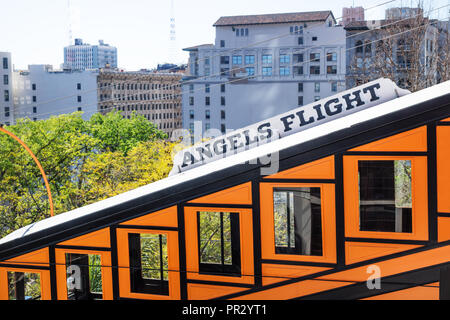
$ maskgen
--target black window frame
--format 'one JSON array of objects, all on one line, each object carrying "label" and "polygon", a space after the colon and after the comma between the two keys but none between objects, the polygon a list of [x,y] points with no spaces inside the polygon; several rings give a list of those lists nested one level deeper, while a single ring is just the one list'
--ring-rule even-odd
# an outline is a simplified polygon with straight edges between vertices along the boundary
[{"label": "black window frame", "polygon": [[[197,232],[199,273],[201,274],[220,275],[236,277],[241,277],[241,259],[240,236],[240,217],[239,212],[221,212],[204,210],[202,211],[197,211]],[[201,212],[206,213],[220,213],[221,225],[221,264],[207,263],[201,263],[201,241],[200,236],[201,232],[200,217]],[[232,262],[232,265],[225,265],[224,260],[223,222],[223,213],[229,213],[230,221]]]},{"label": "black window frame", "polygon": [[147,279],[142,277],[141,250],[140,233],[128,233],[130,272],[130,291],[136,293],[154,294],[166,296],[169,296],[169,280],[164,280],[164,273],[162,239],[163,234],[159,234],[160,263],[160,272],[161,278],[160,280],[152,279]]},{"label": "black window frame", "polygon": [[[80,276],[83,288],[83,292],[79,293],[75,290],[75,292],[71,294],[72,293],[67,292],[67,296],[68,300],[99,300],[103,299],[103,292],[100,293],[96,292],[92,292],[90,287],[89,268],[90,266],[89,261],[89,257],[90,253],[80,253],[66,252],[65,255],[66,267],[70,265],[74,265],[79,267],[81,272]],[[102,286],[104,280],[102,277]]]}]

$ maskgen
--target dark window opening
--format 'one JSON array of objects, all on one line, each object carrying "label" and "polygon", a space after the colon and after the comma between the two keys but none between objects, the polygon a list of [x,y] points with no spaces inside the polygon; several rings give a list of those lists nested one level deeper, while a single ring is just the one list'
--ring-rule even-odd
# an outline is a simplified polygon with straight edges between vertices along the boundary
[{"label": "dark window opening", "polygon": [[197,212],[199,252],[199,269],[200,273],[218,274],[224,274],[232,276],[241,276],[241,271],[239,217],[239,213],[225,212]]},{"label": "dark window opening", "polygon": [[275,252],[279,254],[290,254],[322,256],[322,239],[321,206],[321,199],[320,188],[300,187],[302,188],[276,188],[273,193],[274,209],[275,245]]},{"label": "dark window opening", "polygon": [[162,234],[137,234],[129,233],[130,268],[131,292],[146,293],[164,295],[169,295],[168,253],[167,250],[167,236]]},{"label": "dark window opening", "polygon": [[70,253],[66,253],[67,281],[67,296],[68,300],[97,300],[103,298],[102,289],[101,255]]},{"label": "dark window opening", "polygon": [[359,179],[359,183],[360,231],[366,231],[397,232],[408,233],[412,233],[412,203],[411,180],[411,161],[407,160],[376,160],[372,161],[358,161]]}]

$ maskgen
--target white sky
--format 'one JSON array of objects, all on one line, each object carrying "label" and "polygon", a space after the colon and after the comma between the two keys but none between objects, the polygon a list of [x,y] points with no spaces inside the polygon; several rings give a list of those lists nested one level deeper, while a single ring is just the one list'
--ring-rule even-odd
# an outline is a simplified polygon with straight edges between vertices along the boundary
[{"label": "white sky", "polygon": [[[51,64],[58,68],[63,61],[63,47],[69,43],[69,24],[72,25],[72,38],[82,38],[85,43],[97,44],[100,39],[118,48],[118,67],[128,70],[137,70],[143,68],[154,68],[158,63],[171,62],[187,62],[187,53],[180,49],[195,45],[214,42],[214,23],[221,16],[331,10],[336,18],[341,17],[342,7],[355,6],[371,7],[389,0],[344,0],[340,1],[326,0],[317,1],[289,0],[174,0],[177,40],[174,59],[169,59],[170,0],[70,0],[72,9],[69,15],[68,0],[4,0],[0,16],[0,51],[12,52],[12,61],[17,69],[26,68],[28,64]],[[395,0],[396,1],[365,12],[365,19],[384,19],[384,10],[389,7],[410,6],[418,1]],[[449,4],[450,0],[426,0],[425,11]],[[449,7],[434,12],[433,16],[442,19],[448,18]]]}]

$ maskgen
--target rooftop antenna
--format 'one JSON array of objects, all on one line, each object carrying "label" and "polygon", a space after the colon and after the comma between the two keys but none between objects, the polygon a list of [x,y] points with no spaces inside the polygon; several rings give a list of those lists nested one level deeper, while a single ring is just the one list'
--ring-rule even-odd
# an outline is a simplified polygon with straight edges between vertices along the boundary
[{"label": "rooftop antenna", "polygon": [[170,19],[170,26],[169,47],[169,56],[171,60],[170,63],[175,63],[176,57],[176,26],[175,21],[174,4],[174,0],[171,0]]},{"label": "rooftop antenna", "polygon": [[69,45],[72,45],[73,43],[72,25],[72,15],[71,0],[67,0],[68,14],[68,21],[69,27],[68,29]]}]

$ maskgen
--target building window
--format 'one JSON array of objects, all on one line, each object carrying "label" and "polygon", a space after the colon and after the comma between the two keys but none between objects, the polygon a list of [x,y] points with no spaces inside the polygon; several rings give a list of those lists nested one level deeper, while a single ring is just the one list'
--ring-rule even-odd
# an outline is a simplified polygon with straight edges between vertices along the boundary
[{"label": "building window", "polygon": [[298,92],[303,92],[303,83],[298,83]]},{"label": "building window", "polygon": [[[102,299],[103,295],[102,284],[101,256],[96,254],[65,253],[66,263],[66,269],[68,270],[67,277],[67,296],[68,300],[87,300]],[[74,277],[76,273],[78,273],[76,278]]]},{"label": "building window", "polygon": [[337,74],[337,66],[335,65],[331,65],[327,66],[327,74]]},{"label": "building window", "polygon": [[3,81],[4,85],[8,85],[9,83],[9,79],[8,75],[3,75]]},{"label": "building window", "polygon": [[221,84],[221,92],[225,92],[225,84]]},{"label": "building window", "polygon": [[189,105],[193,106],[194,104],[194,97],[189,97]]},{"label": "building window", "polygon": [[210,105],[210,97],[208,96],[206,97],[205,98],[205,105],[208,106]]},{"label": "building window", "polygon": [[302,53],[300,54],[294,54],[293,56],[294,60],[294,64],[295,63],[303,62],[304,60],[304,54]]},{"label": "building window", "polygon": [[329,61],[336,62],[337,60],[337,53],[333,52],[329,52],[328,54],[327,52],[327,61]]},{"label": "building window", "polygon": [[205,110],[205,119],[210,119],[210,110]]},{"label": "building window", "polygon": [[33,108],[33,113],[37,113],[37,108],[35,105]]},{"label": "building window", "polygon": [[223,95],[221,98],[221,105],[224,106],[225,106],[225,98]]},{"label": "building window", "polygon": [[294,75],[303,75],[304,73],[304,71],[303,66],[294,66],[293,69]]},{"label": "building window", "polygon": [[168,253],[167,246],[167,236],[163,234],[144,233],[136,234],[131,232],[128,236],[130,255],[130,268],[131,292],[156,294],[165,295],[169,295]]},{"label": "building window", "polygon": [[320,82],[315,82],[314,85],[314,92],[320,92]]},{"label": "building window", "polygon": [[290,29],[290,33],[293,34],[297,34],[295,35],[302,34],[303,34],[303,26],[291,26]]},{"label": "building window", "polygon": [[374,160],[362,161],[358,161],[359,187],[360,231],[371,231],[412,233],[412,201],[411,178],[411,161],[407,160]]},{"label": "building window", "polygon": [[77,111],[82,111],[82,109],[83,108],[79,107],[78,106]]},{"label": "building window", "polygon": [[322,233],[321,210],[321,199],[320,188],[316,187],[301,187],[299,188],[276,188],[273,190],[274,212],[275,240],[275,253],[280,254],[292,254],[322,256]]},{"label": "building window", "polygon": [[8,59],[9,58],[5,57],[3,59],[3,69],[8,69]]},{"label": "building window", "polygon": [[77,83],[77,90],[81,90],[81,83]]},{"label": "building window", "polygon": [[272,55],[262,55],[262,63],[265,64],[272,64]]},{"label": "building window", "polygon": [[359,41],[356,41],[355,45],[356,49],[355,48],[356,53],[363,53],[363,42],[361,40],[357,40]]},{"label": "building window", "polygon": [[194,110],[189,110],[189,117],[190,119],[194,119]]},{"label": "building window", "polygon": [[78,102],[82,102],[82,97],[81,96],[77,96],[77,100]]},{"label": "building window", "polygon": [[41,279],[39,273],[7,272],[9,300],[41,300]]},{"label": "building window", "polygon": [[242,64],[242,56],[238,55],[239,56],[232,56],[232,64],[234,65],[238,65]]},{"label": "building window", "polygon": [[221,130],[222,134],[225,134],[226,132],[226,128],[225,124],[221,124]]},{"label": "building window", "polygon": [[304,43],[303,37],[298,37],[298,45],[303,45]]},{"label": "building window", "polygon": [[304,104],[303,100],[303,96],[298,96],[298,106],[302,106]]},{"label": "building window", "polygon": [[36,84],[33,83],[32,86],[32,90],[35,91],[36,91]]},{"label": "building window", "polygon": [[189,84],[189,93],[193,93],[194,91],[194,84]]},{"label": "building window", "polygon": [[320,53],[311,53],[310,56],[310,62],[320,62]]},{"label": "building window", "polygon": [[205,84],[205,93],[210,93],[210,85],[209,84]]},{"label": "building window", "polygon": [[320,74],[320,66],[310,66],[310,74]]},{"label": "building window", "polygon": [[220,59],[220,64],[229,64],[230,58],[229,56],[221,56]]},{"label": "building window", "polygon": [[272,67],[263,67],[262,70],[262,75],[265,76],[272,76]]},{"label": "building window", "polygon": [[225,47],[225,40],[220,40],[220,47],[223,47],[221,48]]},{"label": "building window", "polygon": [[205,123],[205,131],[211,130],[210,129],[210,123]]},{"label": "building window", "polygon": [[220,75],[223,76],[228,76],[229,74],[229,68],[221,68],[220,71]]},{"label": "building window", "polygon": [[255,56],[253,55],[246,55],[245,58],[245,64],[247,65],[256,63],[255,62]]},{"label": "building window", "polygon": [[290,62],[290,56],[286,54],[281,54],[280,57],[280,64],[289,64]]},{"label": "building window", "polygon": [[314,101],[316,101],[320,100],[320,96],[315,96],[314,99]]},{"label": "building window", "polygon": [[280,76],[288,76],[290,73],[290,68],[288,67],[280,67],[279,72],[280,70]]},{"label": "building window", "polygon": [[255,68],[253,67],[246,67],[246,72],[248,76],[253,76],[255,73]]},{"label": "building window", "polygon": [[225,119],[226,117],[225,118],[226,113],[225,115],[225,110],[221,110],[221,119]]},{"label": "building window", "polygon": [[331,82],[331,91],[333,92],[337,92],[337,82]]},{"label": "building window", "polygon": [[9,90],[4,90],[4,101],[7,102],[9,101]]},{"label": "building window", "polygon": [[317,41],[318,37],[317,39],[317,36],[313,36],[312,39],[312,41]]},{"label": "building window", "polygon": [[239,224],[239,213],[233,212],[211,212],[199,211],[197,213],[199,252],[199,272],[204,273],[229,274],[230,275],[240,276],[241,272]]},{"label": "building window", "polygon": [[10,108],[9,107],[5,107],[4,110],[5,117],[9,117],[10,115]]}]

